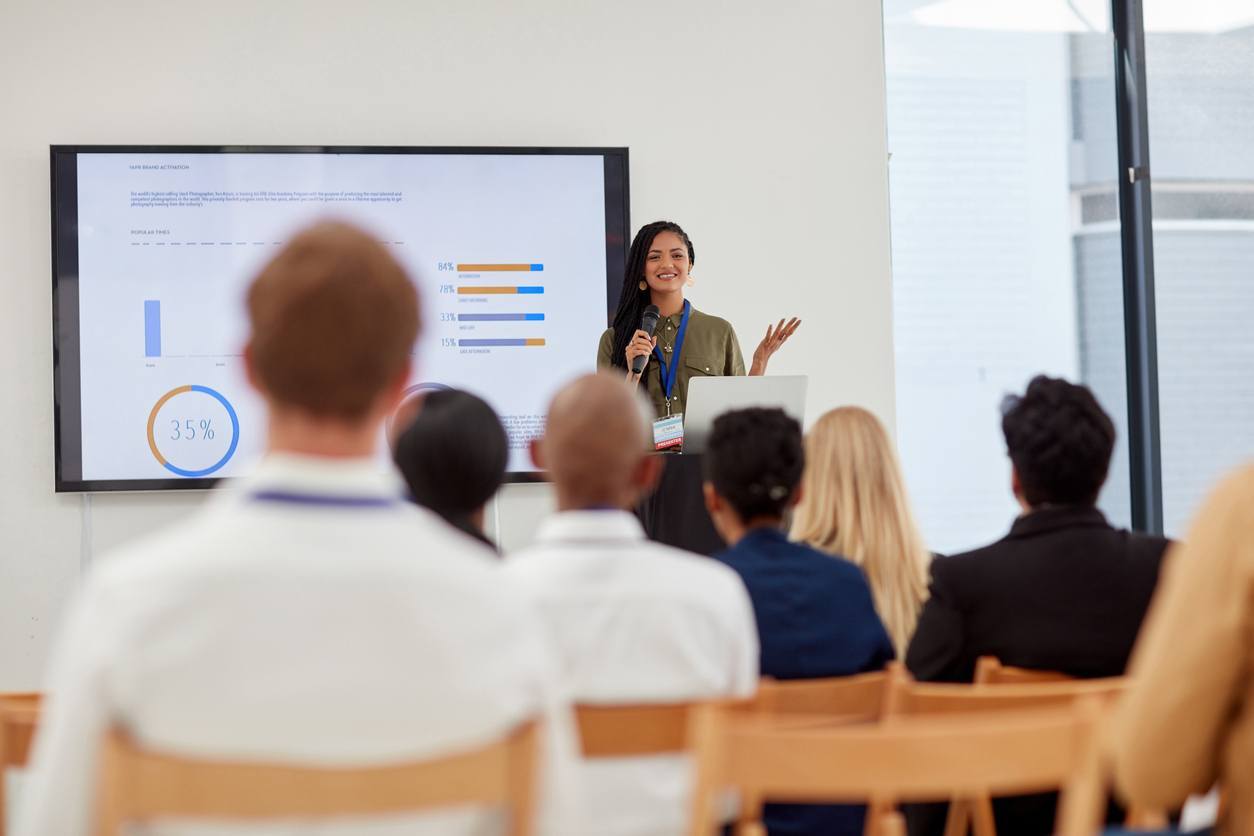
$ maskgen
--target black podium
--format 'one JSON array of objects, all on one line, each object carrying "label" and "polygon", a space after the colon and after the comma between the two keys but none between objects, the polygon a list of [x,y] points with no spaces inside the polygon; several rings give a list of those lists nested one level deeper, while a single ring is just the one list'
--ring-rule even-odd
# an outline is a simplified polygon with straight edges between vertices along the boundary
[{"label": "black podium", "polygon": [[700,554],[711,555],[725,549],[726,545],[715,529],[705,508],[702,492],[702,458],[699,454],[660,454],[665,462],[657,489],[639,504],[636,513],[648,537],[655,541]]}]

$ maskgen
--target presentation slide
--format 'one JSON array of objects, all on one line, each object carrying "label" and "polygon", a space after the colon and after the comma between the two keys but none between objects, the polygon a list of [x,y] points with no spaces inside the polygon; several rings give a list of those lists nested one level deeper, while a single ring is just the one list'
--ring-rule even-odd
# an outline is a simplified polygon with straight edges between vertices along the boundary
[{"label": "presentation slide", "polygon": [[[244,298],[249,282],[294,231],[322,218],[347,220],[377,235],[406,267],[420,290],[423,324],[408,393],[453,386],[477,393],[493,405],[510,433],[512,472],[530,471],[527,443],[542,430],[547,401],[562,382],[594,368],[595,348],[607,321],[606,168],[602,154],[456,153],[176,153],[77,153],[77,337],[80,450],[62,443],[59,463],[68,481],[91,483],[231,477],[246,472],[265,446],[264,405],[246,381],[241,353],[248,334]],[[62,321],[59,348],[70,345]]]}]

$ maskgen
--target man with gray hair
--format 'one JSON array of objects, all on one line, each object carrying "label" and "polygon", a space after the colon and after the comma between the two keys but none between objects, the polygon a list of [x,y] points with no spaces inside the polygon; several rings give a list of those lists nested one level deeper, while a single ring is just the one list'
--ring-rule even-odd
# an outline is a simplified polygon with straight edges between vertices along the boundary
[{"label": "man with gray hair", "polygon": [[[721,563],[647,540],[630,509],[655,485],[663,458],[649,453],[652,410],[617,376],[591,375],[579,378],[560,391],[550,405],[545,436],[532,444],[535,464],[551,473],[559,511],[541,525],[535,546],[506,560],[506,569],[536,603],[556,647],[569,697],[576,702],[608,704],[677,702],[694,699],[750,696],[756,688],[759,650],[752,604],[739,576]],[[690,766],[682,757],[664,756],[585,763],[582,772],[583,807],[596,818],[590,831],[609,836],[636,834],[680,834],[686,831]]]}]

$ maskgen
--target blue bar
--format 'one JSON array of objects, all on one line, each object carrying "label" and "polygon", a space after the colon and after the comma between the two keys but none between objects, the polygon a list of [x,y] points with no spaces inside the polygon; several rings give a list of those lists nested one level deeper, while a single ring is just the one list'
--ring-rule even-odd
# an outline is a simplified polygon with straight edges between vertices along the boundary
[{"label": "blue bar", "polygon": [[540,272],[544,270],[544,264],[530,264],[530,272]]},{"label": "blue bar", "polygon": [[523,321],[545,321],[545,314],[541,313],[471,313],[469,314],[458,314],[458,321],[475,322],[500,322]]},{"label": "blue bar", "polygon": [[520,286],[516,289],[518,294],[544,294],[544,286]]},{"label": "blue bar", "polygon": [[160,300],[145,300],[144,305],[145,335],[145,357],[161,357],[161,349]]}]

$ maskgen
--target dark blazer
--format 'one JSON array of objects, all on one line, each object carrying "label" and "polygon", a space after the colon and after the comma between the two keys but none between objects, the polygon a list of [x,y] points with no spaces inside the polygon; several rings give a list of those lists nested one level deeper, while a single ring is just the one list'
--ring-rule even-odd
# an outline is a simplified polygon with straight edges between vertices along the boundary
[{"label": "dark blazer", "polygon": [[[750,595],[755,612],[761,651],[760,674],[780,679],[799,679],[849,675],[882,668],[894,655],[892,643],[874,607],[872,596],[861,570],[851,562],[790,541],[777,529],[755,529],[731,548],[716,557],[739,573]],[[770,836],[862,834],[864,808],[856,806],[767,805],[763,815]]]},{"label": "dark blazer", "polygon": [[1112,528],[1098,509],[1090,507],[1058,507],[1039,510],[1017,519],[1006,538],[975,551],[936,560],[932,565],[930,597],[923,608],[906,659],[908,669],[919,680],[971,682],[977,657],[991,654],[1007,665],[1058,671],[1082,678],[1122,675],[1158,578],[1160,562],[1168,540]]},{"label": "dark blazer", "polygon": [[[1112,528],[1097,508],[1070,506],[1039,509],[1017,519],[1006,537],[986,547],[932,562],[930,598],[924,605],[905,663],[919,681],[972,682],[977,657],[991,654],[1007,665],[1057,671],[1084,678],[1122,676],[1157,581],[1167,539]],[[998,832],[1018,834],[1052,833],[1052,803],[1033,796],[1036,802],[996,802]],[[922,826],[919,814],[911,814],[911,834],[935,832],[932,826]]]}]

